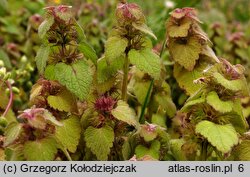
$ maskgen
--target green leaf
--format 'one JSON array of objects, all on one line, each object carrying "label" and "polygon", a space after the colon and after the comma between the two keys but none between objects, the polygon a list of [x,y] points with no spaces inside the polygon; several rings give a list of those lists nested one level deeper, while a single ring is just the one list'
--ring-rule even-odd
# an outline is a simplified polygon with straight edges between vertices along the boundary
[{"label": "green leaf", "polygon": [[47,101],[50,107],[51,107],[60,111],[71,112],[72,110],[72,106],[75,106],[74,103],[75,102],[73,96],[70,92],[65,89],[63,90],[56,95],[50,95],[47,97]]},{"label": "green leaf", "polygon": [[67,149],[71,152],[73,153],[76,151],[78,143],[79,143],[81,132],[81,127],[79,118],[75,116],[71,116],[67,119],[60,122],[64,125],[60,127],[56,127],[55,136],[58,141]]},{"label": "green leaf", "polygon": [[136,29],[144,33],[149,35],[155,39],[156,41],[157,39],[157,38],[149,27],[144,23],[140,24],[142,23],[139,24],[135,23],[132,23],[132,26]]},{"label": "green leaf", "polygon": [[233,103],[233,111],[229,113],[221,115],[221,116],[217,118],[220,119],[222,117],[222,119],[227,121],[233,125],[236,131],[242,134],[246,132],[247,131],[249,127],[246,119],[243,115],[242,107],[241,103],[242,104],[240,99],[235,99]]},{"label": "green leaf", "polygon": [[210,91],[212,92],[209,92],[206,98],[207,103],[211,106],[217,111],[221,112],[222,113],[231,112],[233,108],[233,102],[231,101],[222,101],[219,97],[215,91]]},{"label": "green leaf", "polygon": [[74,26],[77,32],[77,42],[80,43],[82,43],[80,42],[86,39],[85,33],[84,35],[84,31],[80,24],[74,19],[73,19],[75,23],[75,26]]},{"label": "green leaf", "polygon": [[243,108],[243,114],[245,118],[249,117],[250,115],[250,107],[249,106],[245,108]]},{"label": "green leaf", "polygon": [[8,147],[5,148],[5,160],[10,161],[23,161],[25,160],[23,152],[23,145],[21,144],[15,144],[13,145],[12,145]]},{"label": "green leaf", "polygon": [[78,50],[83,53],[86,58],[91,60],[95,65],[97,64],[97,60],[98,58],[96,52],[92,47],[92,46],[88,44],[85,40],[82,40],[78,45]]},{"label": "green leaf", "polygon": [[200,54],[202,49],[202,45],[200,43],[198,38],[194,37],[190,37],[185,40],[187,41],[181,41],[181,39],[171,39],[169,42],[169,47],[170,53],[174,60],[175,61],[179,63],[182,66],[189,71],[192,71],[196,63],[196,59],[197,61],[199,58],[199,54]]},{"label": "green leaf", "polygon": [[133,49],[129,51],[128,56],[129,59],[131,63],[135,65],[136,67],[142,71],[147,73],[156,79],[159,79],[161,70],[160,60],[159,56],[154,53],[149,49],[140,50],[140,51]]},{"label": "green leaf", "polygon": [[223,75],[217,72],[216,72],[214,73],[213,74],[214,81],[222,86],[227,89],[235,92],[240,91],[241,91],[243,95],[244,93],[244,95],[249,96],[249,89],[246,82],[244,78],[239,79],[235,80],[230,80],[226,79]]},{"label": "green leaf", "polygon": [[180,20],[178,24],[175,21],[177,20],[170,18],[167,23],[167,32],[169,36],[174,38],[175,37],[187,37],[189,29],[190,29],[192,22],[189,18],[184,18],[181,20]]},{"label": "green leaf", "polygon": [[110,78],[104,82],[98,83],[100,82],[96,82],[94,87],[95,87],[99,95],[100,95],[104,94],[116,85],[116,77],[112,77]]},{"label": "green leaf", "polygon": [[43,117],[47,120],[52,124],[56,126],[63,126],[63,124],[56,119],[48,110],[45,110],[43,114]]},{"label": "green leaf", "polygon": [[180,161],[185,161],[187,160],[185,154],[182,150],[182,147],[184,143],[185,143],[183,139],[174,139],[170,140],[170,149],[175,159],[175,160]]},{"label": "green leaf", "polygon": [[215,54],[213,50],[207,45],[206,45],[204,46],[203,46],[201,54],[202,54],[210,58],[214,59],[214,61],[220,63],[220,60],[218,58]]},{"label": "green leaf", "polygon": [[50,51],[50,47],[48,46],[46,46],[42,45],[39,49],[37,53],[36,58],[35,57],[37,67],[40,74],[43,74],[44,72],[44,68],[45,70],[46,65],[49,55]]},{"label": "green leaf", "polygon": [[24,150],[23,150],[25,158],[29,161],[50,161],[54,160],[57,150],[56,141],[52,138],[46,138],[38,140],[34,141],[27,141],[24,145]]},{"label": "green leaf", "polygon": [[[6,13],[4,13],[5,11],[7,12],[8,9],[8,3],[7,0],[0,0],[0,10],[1,12],[0,12],[0,16]],[[2,14],[3,13],[3,14]]]},{"label": "green leaf", "polygon": [[195,84],[193,81],[201,77],[202,77],[202,73],[205,68],[206,68],[207,64],[203,62],[204,63],[198,63],[200,64],[196,66],[193,71],[189,71],[183,68],[183,67],[176,63],[174,65],[174,76],[176,79],[180,87],[181,88],[186,91],[187,96],[188,95],[191,95],[197,92],[202,86],[201,84]]},{"label": "green leaf", "polygon": [[152,123],[158,125],[162,127],[167,128],[166,123],[166,117],[162,115],[158,114],[153,114],[152,117]]},{"label": "green leaf", "polygon": [[45,70],[44,73],[44,77],[49,80],[56,80],[55,75],[55,65],[48,65]]},{"label": "green leaf", "polygon": [[120,99],[117,103],[117,107],[111,111],[111,114],[117,119],[125,122],[129,124],[130,125],[136,126],[137,125],[136,116],[134,110],[130,108],[128,104],[125,102],[121,100]]},{"label": "green leaf", "polygon": [[21,124],[17,122],[13,122],[9,124],[6,129],[4,135],[5,133],[5,137],[4,146],[7,146],[14,142],[19,136],[21,133],[23,129],[22,128],[22,124]]},{"label": "green leaf", "polygon": [[233,125],[235,129],[238,133],[242,134],[246,132],[248,128],[248,125],[245,118],[241,115],[240,115],[235,112],[229,112],[231,113],[224,114],[219,116],[218,119],[219,120],[221,120],[229,123]]},{"label": "green leaf", "polygon": [[5,50],[0,49],[0,60],[2,60],[4,64],[4,66],[8,69],[10,69],[12,66],[9,56],[3,51]]},{"label": "green leaf", "polygon": [[40,38],[44,38],[45,34],[46,36],[47,31],[49,31],[54,22],[54,17],[52,16],[50,16],[44,20],[41,24],[38,29],[38,34]]},{"label": "green leaf", "polygon": [[[135,95],[140,104],[143,104],[145,100],[148,90],[148,89],[150,85],[150,81],[137,81],[134,86],[133,89]],[[150,90],[150,94],[149,96],[151,95],[151,91]]]},{"label": "green leaf", "polygon": [[194,100],[191,100],[186,103],[185,104],[181,109],[181,111],[186,112],[190,110],[190,108],[193,109],[190,107],[204,103],[206,102],[204,101],[206,101],[204,97],[201,97]]},{"label": "green leaf", "polygon": [[88,94],[89,94],[92,81],[92,74],[88,65],[82,60],[76,62],[71,65],[63,64],[65,63],[60,63],[55,65],[55,76],[58,81],[63,85],[67,87],[67,89],[76,95],[81,100],[87,98]]},{"label": "green leaf", "polygon": [[122,152],[123,160],[128,160],[131,156],[131,147],[129,141],[130,140],[125,140],[122,146]]},{"label": "green leaf", "polygon": [[68,6],[68,9],[65,11],[59,11],[59,9],[56,13],[56,14],[58,17],[66,22],[68,22],[72,17],[73,19],[73,16],[70,9],[72,7]]},{"label": "green leaf", "polygon": [[106,81],[112,77],[116,74],[117,74],[118,70],[122,69],[123,68],[124,60],[125,59],[123,55],[120,56],[120,57],[113,61],[108,65],[107,66],[107,61],[105,57],[101,58],[97,61],[97,81],[100,83],[102,83]]},{"label": "green leaf", "polygon": [[174,117],[174,116],[176,112],[176,107],[172,100],[172,98],[170,96],[163,93],[158,93],[154,95],[155,102],[156,101],[159,105],[160,107],[164,109],[165,112],[166,110],[166,113],[170,118]]},{"label": "green leaf", "polygon": [[110,63],[119,57],[123,54],[124,54],[126,48],[128,44],[128,40],[125,38],[123,38],[119,36],[115,36],[108,38],[108,40],[106,41],[105,48],[105,56]]},{"label": "green leaf", "polygon": [[231,150],[234,145],[238,144],[239,140],[237,134],[237,133],[234,128],[231,124],[222,125],[216,124],[212,122],[206,120],[199,122],[196,126],[196,127],[195,131],[203,136],[214,146],[220,151],[223,153],[227,153]]},{"label": "green leaf", "polygon": [[235,157],[235,159],[233,160],[242,161],[250,161],[250,140],[244,140],[232,151],[234,152],[232,152]]},{"label": "green leaf", "polygon": [[146,155],[148,155],[155,159],[159,159],[159,155],[160,147],[161,145],[159,141],[156,140],[152,142],[150,148],[148,148],[142,145],[138,145],[135,150],[136,157],[138,158],[142,158]]},{"label": "green leaf", "polygon": [[87,128],[84,134],[86,143],[88,148],[92,149],[91,150],[96,156],[98,160],[107,160],[110,152],[110,148],[113,146],[114,136],[114,132],[112,128],[108,126],[105,126],[101,128],[95,128],[91,126]]}]

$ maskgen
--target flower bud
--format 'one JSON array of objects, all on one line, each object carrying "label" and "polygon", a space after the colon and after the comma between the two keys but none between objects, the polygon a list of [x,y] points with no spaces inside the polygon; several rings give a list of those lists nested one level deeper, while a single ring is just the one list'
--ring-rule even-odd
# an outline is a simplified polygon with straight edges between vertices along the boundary
[{"label": "flower bud", "polygon": [[13,93],[18,94],[20,93],[20,90],[16,87],[12,87],[12,89]]},{"label": "flower bud", "polygon": [[26,63],[27,61],[27,57],[26,56],[22,56],[21,59],[21,63]]},{"label": "flower bud", "polygon": [[95,103],[95,106],[96,110],[106,112],[110,112],[113,108],[116,102],[116,100],[115,100],[111,97],[101,96],[103,97],[98,98]]},{"label": "flower bud", "polygon": [[7,68],[3,67],[1,68],[0,69],[0,76],[2,77],[6,75],[6,69]]},{"label": "flower bud", "polygon": [[133,22],[138,23],[140,24],[145,23],[145,17],[141,9],[137,4],[133,3],[119,3],[117,7],[116,12],[117,22],[122,25],[131,24]]},{"label": "flower bud", "polygon": [[4,75],[4,80],[8,80],[11,76],[11,73],[7,72],[5,76]]},{"label": "flower bud", "polygon": [[34,14],[36,15],[32,15],[29,19],[29,22],[33,29],[37,30],[40,24],[42,23],[43,19],[39,14]]}]

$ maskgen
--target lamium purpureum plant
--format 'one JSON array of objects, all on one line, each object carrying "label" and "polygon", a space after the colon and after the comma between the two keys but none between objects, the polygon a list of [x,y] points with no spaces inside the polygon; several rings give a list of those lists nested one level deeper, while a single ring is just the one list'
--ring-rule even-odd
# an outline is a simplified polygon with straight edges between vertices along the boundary
[{"label": "lamium purpureum plant", "polygon": [[183,160],[222,160],[227,159],[230,155],[235,153],[233,147],[241,143],[241,139],[244,138],[244,133],[248,130],[248,125],[243,115],[240,99],[249,95],[249,91],[246,80],[244,76],[244,68],[240,65],[231,65],[226,59],[218,59],[207,44],[209,41],[198,25],[199,21],[193,9],[191,8],[175,9],[171,14],[171,16],[167,23],[168,46],[170,51],[171,56],[175,62],[175,76],[179,84],[190,95],[191,95],[174,119],[173,124],[173,128],[179,132],[180,139],[170,140],[177,142],[179,149],[179,154]]},{"label": "lamium purpureum plant", "polygon": [[[47,7],[45,17],[38,29],[38,33],[43,43],[37,53],[36,60],[37,67],[41,77],[32,88],[30,98],[31,108],[25,110],[18,116],[18,120],[8,125],[5,132],[6,160],[66,160],[129,160],[136,152],[138,159],[149,156],[149,159],[160,159],[165,154],[158,154],[162,145],[167,150],[167,134],[159,125],[151,124],[140,125],[135,112],[127,103],[127,89],[130,65],[134,63],[140,70],[147,72],[158,80],[160,76],[160,61],[158,56],[151,51],[152,47],[146,34],[154,35],[145,24],[145,18],[139,6],[135,4],[122,3],[118,5],[116,13],[117,23],[110,35],[105,48],[105,56],[97,61],[96,53],[86,41],[82,28],[73,17],[68,6]],[[134,140],[144,138],[147,146],[143,146],[138,142]],[[119,81],[119,69],[123,70],[122,84]],[[135,135],[136,131],[140,134]]]},{"label": "lamium purpureum plant", "polygon": [[160,61],[158,56],[151,51],[152,47],[149,40],[145,34],[148,34],[156,38],[150,29],[145,25],[146,21],[142,11],[139,6],[133,3],[120,3],[117,8],[116,13],[117,23],[110,35],[105,46],[105,58],[107,65],[113,65],[117,63],[119,59],[123,69],[122,94],[122,99],[126,101],[127,95],[127,89],[129,65],[133,64],[141,70],[146,72],[152,76],[152,77],[159,78],[160,74]]},{"label": "lamium purpureum plant", "polygon": [[[39,21],[38,34],[42,43],[36,55],[36,63],[40,78],[36,81],[31,90],[29,108],[19,112],[17,119],[12,119],[7,116],[1,117],[0,154],[4,151],[6,160],[153,160],[245,160],[249,144],[248,126],[243,114],[240,100],[249,94],[244,75],[244,68],[240,65],[233,65],[224,59],[216,57],[211,48],[211,43],[206,35],[199,26],[200,22],[194,9],[190,8],[177,9],[172,12],[167,22],[167,45],[174,64],[174,75],[177,82],[189,97],[183,107],[177,112],[171,96],[171,88],[166,81],[168,78],[166,70],[173,66],[166,66],[162,56],[164,45],[159,55],[152,49],[151,38],[157,38],[146,24],[146,19],[140,7],[136,4],[123,1],[116,6],[114,25],[105,43],[103,56],[98,59],[96,52],[88,43],[82,27],[74,17],[70,7],[65,5],[48,7],[44,9],[45,13],[43,22]],[[4,106],[0,101],[0,112],[6,112],[6,107],[11,112],[9,99],[5,94]],[[8,81],[13,85],[8,74],[3,70],[0,84]],[[38,26],[34,27],[30,32],[35,33]],[[10,92],[15,90],[12,85]]]},{"label": "lamium purpureum plant", "polygon": [[[81,100],[86,99],[89,93],[93,78],[93,72],[91,68],[96,62],[97,57],[94,50],[86,43],[83,31],[71,14],[70,7],[64,5],[56,7],[49,7],[45,9],[46,12],[45,19],[39,27],[38,33],[43,42],[37,53],[36,62],[41,77],[33,87],[31,92],[30,99],[31,108],[23,111],[18,117],[18,121],[11,122],[7,127],[5,131],[5,140],[4,145],[6,148],[6,160],[47,160],[62,159],[66,158],[71,160],[70,154],[75,152],[80,139],[81,129],[79,117],[79,112],[77,106],[77,100]],[[43,154],[39,153],[41,151],[45,152]]]}]

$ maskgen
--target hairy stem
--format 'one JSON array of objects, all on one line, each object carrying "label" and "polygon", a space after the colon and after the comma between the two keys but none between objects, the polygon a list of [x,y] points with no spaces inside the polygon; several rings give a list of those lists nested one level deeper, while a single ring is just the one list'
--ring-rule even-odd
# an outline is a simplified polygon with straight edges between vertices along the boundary
[{"label": "hairy stem", "polygon": [[122,91],[122,100],[126,101],[127,99],[127,86],[128,78],[129,64],[129,60],[127,55],[126,54],[123,70],[124,74],[123,76]]},{"label": "hairy stem", "polygon": [[10,94],[9,101],[5,110],[2,116],[5,117],[10,109],[12,105],[13,101],[13,93],[11,85],[9,81],[8,80],[5,82],[8,88],[9,88]]}]

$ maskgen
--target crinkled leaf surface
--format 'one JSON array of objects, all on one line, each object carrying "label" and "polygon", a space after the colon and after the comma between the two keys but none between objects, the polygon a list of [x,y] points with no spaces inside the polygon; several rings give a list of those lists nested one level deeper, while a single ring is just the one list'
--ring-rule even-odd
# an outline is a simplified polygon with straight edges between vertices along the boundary
[{"label": "crinkled leaf surface", "polygon": [[129,59],[131,63],[135,65],[138,69],[147,73],[156,79],[159,79],[160,75],[161,68],[159,56],[154,53],[150,49],[146,49],[138,51],[138,50],[133,49],[129,51],[128,56]]},{"label": "crinkled leaf surface", "polygon": [[186,37],[188,34],[189,28],[191,27],[192,21],[188,18],[184,18],[181,20],[180,21],[178,25],[175,21],[175,20],[170,18],[167,23],[167,32],[170,37]]},{"label": "crinkled leaf surface", "polygon": [[107,39],[109,40],[106,41],[105,48],[105,56],[109,62],[111,62],[118,58],[119,57],[123,54],[128,44],[128,40],[125,38],[123,38],[119,36],[113,36]]},{"label": "crinkled leaf surface", "polygon": [[85,40],[82,40],[78,45],[78,50],[83,53],[86,58],[91,60],[94,64],[97,64],[97,60],[98,58],[96,53],[92,46],[88,44]]},{"label": "crinkled leaf surface", "polygon": [[56,13],[57,16],[61,19],[67,22],[71,19],[73,15],[72,14],[70,10],[68,9],[65,11],[59,11],[59,9]]},{"label": "crinkled leaf surface", "polygon": [[25,160],[23,152],[23,145],[19,144],[18,145],[14,145],[6,147],[5,150],[5,160],[12,161],[23,161]]},{"label": "crinkled leaf surface", "polygon": [[39,49],[37,53],[36,58],[35,57],[37,67],[40,74],[43,74],[46,66],[50,51],[50,47],[48,46],[46,46],[42,45]]},{"label": "crinkled leaf surface", "polygon": [[54,21],[54,20],[53,16],[50,16],[44,20],[41,24],[38,29],[38,34],[40,38],[44,38],[45,34],[46,36],[47,31],[49,31],[50,27],[53,25]]},{"label": "crinkled leaf surface", "polygon": [[73,95],[71,93],[65,89],[63,90],[56,95],[51,95],[47,97],[48,104],[51,105],[49,106],[60,111],[71,112],[72,108],[72,106],[75,106],[74,102],[75,103]]},{"label": "crinkled leaf surface", "polygon": [[22,131],[22,124],[21,124],[17,122],[13,122],[11,123],[7,126],[7,127],[5,131],[5,137],[4,146],[7,146],[12,143],[18,138]]},{"label": "crinkled leaf surface", "polygon": [[206,99],[203,97],[199,97],[199,98],[192,100],[189,101],[185,103],[185,105],[181,108],[182,109],[180,110],[184,112],[189,111],[189,108],[195,105],[196,105],[200,104],[205,103]]},{"label": "crinkled leaf surface", "polygon": [[215,91],[211,91],[213,92],[209,92],[206,98],[207,103],[211,106],[217,111],[221,112],[222,113],[231,112],[233,108],[233,102],[231,101],[222,101],[219,97]]},{"label": "crinkled leaf surface", "polygon": [[217,150],[221,151],[222,153],[226,153],[230,151],[234,145],[238,144],[239,140],[237,134],[237,133],[234,128],[231,124],[222,125],[216,124],[212,122],[206,120],[199,122],[196,126],[196,127],[195,131],[205,137],[213,146],[217,148]]},{"label": "crinkled leaf surface", "polygon": [[62,121],[61,121],[63,125],[64,126],[56,127],[55,136],[58,141],[67,149],[71,152],[74,153],[76,150],[79,142],[81,131],[81,127],[79,118],[75,116],[70,116],[70,117]]},{"label": "crinkled leaf surface", "polygon": [[135,150],[136,157],[138,158],[142,158],[146,155],[148,155],[155,159],[159,159],[159,158],[160,142],[156,140],[152,142],[150,148],[148,148],[142,145],[138,145]]},{"label": "crinkled leaf surface", "polygon": [[25,158],[29,161],[49,161],[54,160],[57,150],[56,141],[52,138],[46,138],[38,140],[34,141],[27,141],[24,145],[24,150],[23,150]]},{"label": "crinkled leaf surface", "polygon": [[173,139],[171,140],[170,141],[170,148],[173,155],[175,159],[179,161],[183,161],[187,160],[185,154],[182,150],[182,145],[185,143],[183,139]]},{"label": "crinkled leaf surface", "polygon": [[106,81],[112,77],[117,73],[117,71],[123,68],[124,60],[124,56],[122,55],[115,60],[111,62],[110,62],[109,66],[107,63],[107,59],[104,57],[99,59],[97,63],[97,79],[99,83],[102,83]]},{"label": "crinkled leaf surface", "polygon": [[248,128],[249,127],[246,119],[243,114],[241,102],[239,99],[235,99],[233,103],[233,110],[232,112],[221,115],[223,118],[223,120],[227,120],[228,121],[233,125],[237,132],[241,133],[242,134],[246,132]]},{"label": "crinkled leaf surface", "polygon": [[128,104],[125,102],[121,100],[120,99],[117,103],[117,107],[111,111],[111,114],[117,119],[127,123],[130,125],[136,126],[137,125],[136,116],[134,110],[130,108]]},{"label": "crinkled leaf surface", "polygon": [[55,65],[47,65],[46,69],[45,67],[44,75],[46,79],[51,80],[56,80],[55,75]]},{"label": "crinkled leaf surface", "polygon": [[63,64],[65,63],[60,63],[55,65],[55,76],[58,81],[63,85],[67,87],[67,89],[73,93],[79,98],[82,100],[86,98],[88,96],[90,89],[92,81],[92,74],[89,67],[85,61],[81,60],[76,62],[71,65]]},{"label": "crinkled leaf surface", "polygon": [[142,32],[149,35],[155,39],[157,39],[157,38],[149,27],[144,23],[140,24],[134,23],[132,23],[133,27]]},{"label": "crinkled leaf surface", "polygon": [[206,45],[204,46],[203,47],[201,53],[202,54],[208,57],[213,59],[214,61],[219,63],[220,62],[218,58],[215,54],[213,50],[207,45]]},{"label": "crinkled leaf surface", "polygon": [[176,111],[176,107],[170,96],[171,95],[167,95],[163,93],[158,93],[154,95],[154,98],[161,108],[163,108],[167,115],[171,118],[175,115]]},{"label": "crinkled leaf surface", "polygon": [[236,159],[234,160],[246,161],[250,161],[250,140],[243,140],[233,151],[233,155],[234,155]]},{"label": "crinkled leaf surface", "polygon": [[202,75],[202,71],[206,68],[206,64],[200,64],[195,67],[193,71],[189,71],[184,68],[180,65],[176,63],[175,62],[174,69],[174,76],[176,79],[180,87],[181,88],[185,90],[188,95],[191,95],[198,91],[202,86],[201,84],[195,84],[193,81],[201,77]]},{"label": "crinkled leaf surface", "polygon": [[235,80],[230,80],[226,79],[223,75],[217,72],[215,72],[214,74],[213,72],[213,77],[215,82],[221,85],[227,89],[235,92],[240,91],[241,91],[243,95],[248,96],[249,96],[249,89],[246,82],[244,78],[242,78]]},{"label": "crinkled leaf surface", "polygon": [[92,149],[91,150],[96,156],[98,160],[107,160],[110,152],[110,148],[113,146],[114,136],[114,132],[112,128],[108,126],[106,126],[99,128],[95,128],[91,126],[87,128],[84,134],[85,140],[88,148]]},{"label": "crinkled leaf surface", "polygon": [[199,58],[199,54],[201,53],[202,47],[200,43],[198,38],[194,37],[190,37],[186,39],[171,39],[169,43],[169,47],[170,53],[174,60],[175,61],[179,63],[182,66],[189,71],[192,71],[196,63],[196,59],[197,61]]},{"label": "crinkled leaf surface", "polygon": [[158,125],[162,127],[167,128],[166,123],[166,117],[163,115],[157,114],[153,114],[152,117],[152,123]]}]

